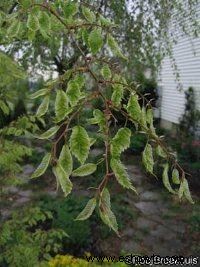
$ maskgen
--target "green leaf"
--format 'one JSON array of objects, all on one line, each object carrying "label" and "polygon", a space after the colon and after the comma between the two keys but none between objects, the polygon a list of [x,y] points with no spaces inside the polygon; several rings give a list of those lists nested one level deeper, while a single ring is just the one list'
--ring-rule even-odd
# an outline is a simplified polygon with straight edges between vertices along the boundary
[{"label": "green leaf", "polygon": [[36,15],[32,14],[30,14],[28,15],[27,26],[28,28],[35,32],[36,31],[39,29],[39,21]]},{"label": "green leaf", "polygon": [[84,87],[85,83],[85,79],[83,75],[76,75],[74,79],[73,80],[78,86],[80,90]]},{"label": "green leaf", "polygon": [[179,199],[182,199],[184,191],[183,181],[182,183],[181,181],[179,189],[178,194]]},{"label": "green leaf", "polygon": [[99,17],[100,21],[102,26],[109,26],[114,24],[108,19],[104,17],[100,14]]},{"label": "green leaf", "polygon": [[39,22],[40,28],[44,29],[43,30],[48,32],[50,30],[51,26],[51,22],[49,14],[46,12],[40,12],[39,17]]},{"label": "green leaf", "polygon": [[147,144],[143,152],[142,156],[142,160],[145,167],[146,171],[152,174],[153,174],[154,161],[153,157],[153,153],[152,148],[150,144]]},{"label": "green leaf", "polygon": [[120,160],[115,159],[111,159],[110,165],[115,175],[117,180],[124,188],[131,189],[137,193],[136,190],[131,183],[130,179],[127,172],[126,171],[124,166],[121,162]]},{"label": "green leaf", "polygon": [[90,138],[90,147],[94,145],[94,144],[97,140],[94,138]]},{"label": "green leaf", "polygon": [[94,12],[93,12],[88,8],[83,6],[82,8],[82,12],[86,20],[90,22],[91,23],[92,23],[96,20],[96,16],[95,16]]},{"label": "green leaf", "polygon": [[18,36],[18,35],[20,31],[21,26],[21,22],[18,20],[16,19],[15,18],[9,27],[7,31],[8,36],[13,37]]},{"label": "green leaf", "polygon": [[59,127],[60,126],[55,126],[53,127],[52,127],[41,135],[36,137],[39,139],[47,139],[51,137],[58,131]]},{"label": "green leaf", "polygon": [[63,75],[63,79],[65,80],[69,80],[71,77],[73,72],[72,69],[69,69],[66,71],[65,72]]},{"label": "green leaf", "polygon": [[106,66],[105,64],[101,70],[101,73],[104,79],[105,78],[107,80],[109,80],[112,76],[111,70],[110,69],[108,65],[106,63]]},{"label": "green leaf", "polygon": [[77,217],[75,220],[85,220],[89,218],[92,214],[96,206],[96,200],[97,199],[93,198],[91,199],[90,199],[83,210]]},{"label": "green leaf", "polygon": [[153,110],[150,108],[148,108],[146,114],[146,120],[149,125],[152,125],[153,123]]},{"label": "green leaf", "polygon": [[57,90],[56,98],[55,103],[55,107],[56,121],[59,122],[64,119],[67,115],[69,110],[68,103],[68,101],[66,93],[62,90]]},{"label": "green leaf", "polygon": [[111,50],[115,55],[124,59],[127,60],[127,59],[122,53],[115,39],[109,34],[108,33],[107,39],[107,43]]},{"label": "green leaf", "polygon": [[104,131],[102,130],[104,130],[106,126],[106,122],[104,114],[99,109],[95,109],[93,112],[93,116],[95,116],[87,121],[91,124],[98,124],[100,128],[100,130]]},{"label": "green leaf", "polygon": [[110,194],[107,188],[104,188],[101,194],[100,202],[99,205],[101,205],[105,206],[110,209],[111,207]]},{"label": "green leaf", "polygon": [[103,41],[101,31],[100,29],[94,29],[89,35],[88,39],[88,43],[92,53],[95,54],[101,49],[103,45]]},{"label": "green leaf", "polygon": [[8,106],[4,101],[0,100],[0,108],[6,116],[7,115],[9,114],[9,107]]},{"label": "green leaf", "polygon": [[183,182],[183,193],[187,200],[192,204],[194,204],[194,202],[191,196],[190,190],[189,187],[188,182],[184,177],[182,184]]},{"label": "green leaf", "polygon": [[64,170],[67,174],[69,176],[71,175],[73,168],[73,160],[68,146],[65,144],[62,148],[59,158],[59,162]]},{"label": "green leaf", "polygon": [[88,163],[88,164],[83,165],[78,168],[77,169],[73,171],[72,175],[75,176],[87,176],[95,172],[97,168],[97,165],[92,163]]},{"label": "green leaf", "polygon": [[107,225],[119,236],[118,230],[118,226],[116,218],[114,214],[111,209],[109,209],[105,208],[105,209],[100,210],[100,216],[103,222]]},{"label": "green leaf", "polygon": [[141,116],[141,110],[140,106],[138,102],[138,96],[135,94],[131,94],[131,95],[128,102],[127,107],[128,114],[134,119],[132,120],[137,120],[135,121],[140,122]]},{"label": "green leaf", "polygon": [[40,164],[31,176],[31,178],[35,178],[40,176],[44,174],[50,162],[51,158],[51,154],[49,153],[47,153],[43,158]]},{"label": "green leaf", "polygon": [[64,10],[63,8],[66,19],[67,18],[74,16],[78,11],[79,6],[78,3],[73,2],[71,1],[67,1],[67,2],[64,6]]},{"label": "green leaf", "polygon": [[90,139],[85,129],[81,126],[75,126],[74,128],[73,126],[72,133],[70,139],[70,147],[71,151],[76,158],[78,159],[81,164],[85,164],[84,163],[88,156],[90,147]]},{"label": "green leaf", "polygon": [[119,235],[118,230],[118,226],[116,218],[114,214],[111,209],[110,199],[110,195],[108,190],[106,189],[108,188],[104,188],[102,192],[99,205],[100,209],[100,216],[103,222],[107,225],[114,231]]},{"label": "green leaf", "polygon": [[163,173],[162,175],[163,183],[167,190],[170,192],[174,194],[176,193],[171,186],[169,180],[168,172],[169,170],[169,166],[170,165],[166,164],[165,163]]},{"label": "green leaf", "polygon": [[174,170],[173,168],[172,175],[172,180],[174,184],[180,184],[179,173],[179,171],[175,168]]},{"label": "green leaf", "polygon": [[88,48],[89,46],[88,40],[89,38],[89,33],[87,29],[82,29],[82,37],[83,43],[85,43],[85,46],[86,44]]},{"label": "green leaf", "polygon": [[120,106],[123,96],[124,91],[123,87],[124,86],[120,84],[117,84],[113,85],[113,92],[111,98],[111,100],[115,107],[116,105],[116,107]]},{"label": "green leaf", "polygon": [[126,128],[120,128],[115,136],[111,141],[111,153],[112,157],[117,159],[119,158],[121,153],[130,146],[130,141],[131,133],[130,129]]},{"label": "green leaf", "polygon": [[70,194],[71,191],[73,186],[71,181],[70,180],[68,175],[64,170],[60,163],[58,162],[56,166],[54,167],[53,168],[53,172],[56,177],[57,181],[60,185],[64,193],[65,197],[69,194]]},{"label": "green leaf", "polygon": [[36,32],[30,29],[29,28],[27,33],[29,42],[31,42],[35,39],[36,33]]},{"label": "green leaf", "polygon": [[49,91],[46,87],[45,89],[41,89],[37,91],[29,96],[31,98],[29,99],[34,99],[47,94]]},{"label": "green leaf", "polygon": [[36,113],[36,116],[40,117],[44,115],[48,110],[49,105],[50,97],[48,94],[47,96],[45,96]]},{"label": "green leaf", "polygon": [[159,144],[158,147],[157,145],[155,152],[156,150],[157,155],[163,158],[166,158],[166,154],[163,149]]},{"label": "green leaf", "polygon": [[75,80],[71,80],[68,84],[67,93],[67,95],[69,99],[71,106],[75,106],[82,97],[82,95],[80,91],[79,85]]}]

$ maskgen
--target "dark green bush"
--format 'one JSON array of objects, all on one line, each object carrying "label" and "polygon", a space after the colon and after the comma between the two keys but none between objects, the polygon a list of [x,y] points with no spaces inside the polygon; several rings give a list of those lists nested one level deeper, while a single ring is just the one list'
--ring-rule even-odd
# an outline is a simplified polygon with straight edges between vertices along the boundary
[{"label": "dark green bush", "polygon": [[51,223],[53,218],[53,214],[48,211],[44,211],[38,207],[30,207],[13,213],[12,218],[4,223],[3,224],[0,229],[1,234],[0,239],[0,266],[21,267],[32,267],[39,266],[46,260],[50,259],[50,257],[55,255],[62,250],[62,242],[67,236],[66,232],[60,228],[52,228]]},{"label": "dark green bush", "polygon": [[81,197],[77,196],[65,198],[56,198],[56,199],[47,196],[43,196],[39,204],[42,209],[49,211],[53,214],[52,223],[52,228],[57,228],[61,229],[65,231],[69,234],[69,238],[65,240],[64,246],[67,253],[75,253],[81,250],[83,251],[89,244],[91,236],[90,221],[83,222],[79,221],[74,221],[77,215],[84,207],[88,199]]}]

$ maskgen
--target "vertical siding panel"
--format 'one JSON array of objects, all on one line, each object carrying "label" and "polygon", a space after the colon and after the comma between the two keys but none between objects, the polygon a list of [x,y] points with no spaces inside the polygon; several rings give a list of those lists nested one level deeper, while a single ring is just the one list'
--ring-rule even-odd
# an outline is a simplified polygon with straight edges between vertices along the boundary
[{"label": "vertical siding panel", "polygon": [[196,94],[196,106],[200,111],[200,38],[194,38],[187,36],[182,36],[180,35],[177,42],[173,47],[173,55],[175,59],[178,69],[180,76],[180,80],[183,87],[183,91],[179,91],[177,87],[177,82],[175,78],[174,71],[171,65],[170,59],[167,56],[163,61],[161,67],[160,73],[158,79],[158,84],[161,89],[161,118],[170,122],[178,124],[181,117],[184,112],[185,106],[185,98],[184,91],[188,89],[191,85],[194,89]]}]

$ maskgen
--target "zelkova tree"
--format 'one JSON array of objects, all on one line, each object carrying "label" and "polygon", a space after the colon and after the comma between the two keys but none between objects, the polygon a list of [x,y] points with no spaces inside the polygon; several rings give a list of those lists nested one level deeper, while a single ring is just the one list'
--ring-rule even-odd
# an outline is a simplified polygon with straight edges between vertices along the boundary
[{"label": "zelkova tree", "polygon": [[[17,9],[11,15],[1,14],[2,31],[5,37],[5,43],[10,43],[21,40],[28,43],[37,41],[38,35],[42,35],[50,44],[52,36],[56,37],[61,35],[63,43],[66,36],[70,36],[75,50],[80,51],[80,56],[73,67],[67,70],[57,78],[46,82],[44,88],[33,93],[29,98],[33,99],[38,98],[42,100],[33,118],[42,120],[49,112],[53,105],[54,112],[51,118],[51,128],[41,134],[37,131],[36,138],[51,141],[51,151],[45,154],[39,166],[32,175],[32,179],[43,175],[50,165],[58,183],[66,197],[71,193],[73,186],[70,176],[78,177],[87,176],[95,172],[99,168],[105,168],[105,173],[100,184],[93,191],[93,195],[82,212],[77,216],[76,220],[84,220],[90,217],[96,207],[102,220],[106,224],[118,234],[118,228],[115,216],[111,209],[110,196],[108,188],[109,180],[114,178],[122,187],[137,193],[137,189],[133,185],[124,165],[121,160],[121,155],[130,145],[130,140],[132,133],[130,125],[132,124],[139,131],[146,135],[148,140],[142,155],[143,164],[147,172],[154,175],[154,157],[156,153],[163,164],[163,173],[162,178],[164,186],[173,194],[178,194],[180,200],[184,197],[193,203],[190,193],[185,173],[174,155],[164,144],[161,137],[157,135],[153,123],[153,113],[150,102],[138,91],[137,84],[128,82],[116,64],[111,59],[112,55],[125,62],[129,61],[121,51],[119,46],[112,33],[116,25],[99,13],[92,11],[87,3],[76,1],[41,1],[21,0]],[[95,145],[96,140],[92,138],[87,130],[90,125],[98,125],[98,137],[104,145],[104,153],[98,162],[87,162],[91,147]],[[83,118],[87,122],[83,124],[81,118],[85,107],[90,107],[93,111],[93,117]],[[124,126],[112,127],[117,124],[117,113],[124,117]],[[19,128],[12,127],[12,134],[29,134],[29,129],[19,132]],[[94,103],[97,99],[101,100],[103,108],[99,109],[94,107]],[[2,136],[9,132],[9,126],[1,131]],[[107,57],[101,57],[101,50],[107,50]],[[74,170],[73,165],[74,160],[79,163],[79,167]],[[138,105],[142,98],[143,106]]]},{"label": "zelkova tree", "polygon": [[[172,51],[173,44],[181,34],[198,37],[200,32],[200,26],[198,18],[198,0],[186,0],[182,1],[178,0],[160,0],[156,1],[148,0],[109,0],[111,1],[103,0],[81,0],[78,2],[83,2],[89,6],[94,12],[98,11],[106,17],[110,18],[113,22],[117,24],[117,30],[113,32],[123,52],[132,59],[127,62],[123,65],[127,69],[126,75],[131,77],[149,67],[156,72],[163,56],[169,55],[171,59],[171,63],[178,74]],[[37,32],[37,38],[33,38],[31,43],[25,38],[17,38],[13,44],[5,47],[8,55],[16,55],[20,50],[20,55],[17,60],[26,68],[31,65],[31,75],[38,71],[55,69],[59,74],[63,74],[66,70],[72,67],[77,61],[80,56],[79,50],[74,46],[70,36],[62,33],[51,35],[50,39],[46,38],[47,36],[46,32],[41,30]],[[5,12],[11,18],[14,13],[18,10],[20,1],[14,0],[9,0],[5,1],[0,1],[0,17],[3,17]],[[49,1],[59,9],[66,1]],[[57,26],[57,19],[51,18],[52,23],[51,28],[55,33]],[[5,44],[5,36],[4,32],[0,32],[0,44]],[[86,52],[87,48],[84,46],[82,51]],[[107,52],[102,49],[101,53]],[[62,46],[60,40],[62,37]],[[42,4],[42,1],[37,2]]]}]

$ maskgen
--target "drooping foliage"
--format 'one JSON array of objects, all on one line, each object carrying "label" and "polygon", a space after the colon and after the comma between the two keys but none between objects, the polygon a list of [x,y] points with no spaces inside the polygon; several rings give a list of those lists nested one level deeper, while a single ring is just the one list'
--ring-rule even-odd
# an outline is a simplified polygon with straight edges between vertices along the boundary
[{"label": "drooping foliage", "polygon": [[[126,63],[126,68],[130,70],[131,75],[135,72],[142,71],[148,66],[155,69],[164,55],[170,54],[173,66],[175,64],[171,52],[171,46],[177,39],[177,35],[184,33],[194,36],[199,36],[200,32],[200,27],[198,17],[198,0],[187,0],[183,1],[175,0],[161,0],[157,1],[147,0],[137,0],[133,1],[125,0],[114,1],[100,0],[79,1],[84,3],[84,8],[81,8],[83,17],[88,24],[95,23],[95,14],[96,12],[103,26],[109,26],[113,22],[118,26],[112,29],[112,30],[121,47],[124,54],[133,60]],[[34,69],[37,73],[38,66],[42,70],[49,70],[56,69],[60,74],[76,63],[80,55],[80,51],[73,45],[73,41],[69,35],[65,35],[62,31],[63,27],[54,16],[50,18],[47,13],[43,14],[40,11],[37,17],[29,16],[28,25],[29,28],[28,37],[32,43],[27,42],[26,38],[22,40],[17,39],[11,46],[6,46],[6,51],[11,55],[15,55],[23,46],[23,53],[20,53],[19,61],[25,66],[34,65]],[[31,2],[27,1],[8,0],[10,1],[1,1],[0,6],[0,12],[1,22],[7,13],[12,20],[12,14],[22,6],[25,12]],[[77,6],[69,4],[67,5],[67,1],[48,1],[56,9],[63,9],[63,13],[66,18],[77,14]],[[20,29],[24,28],[24,22],[18,23],[15,21],[10,24],[9,33],[10,36],[24,36]],[[89,33],[83,29],[82,38],[88,43]],[[108,39],[111,46],[115,47],[116,43],[111,34]],[[99,37],[97,28],[90,33],[90,37]],[[6,44],[5,39],[4,31],[2,31],[0,36],[2,44]],[[120,49],[115,49],[115,55],[120,56]],[[52,28],[58,34],[50,35]],[[83,45],[81,48],[85,51],[88,49]],[[34,6],[35,13],[39,12]],[[45,1],[38,1],[39,5]],[[96,42],[97,38],[94,38],[92,42]],[[36,39],[34,30],[37,30]],[[101,51],[103,55],[107,51]],[[51,39],[47,39],[51,35]]]},{"label": "drooping foliage", "polygon": [[[130,145],[130,138],[133,133],[127,126],[127,122],[146,135],[148,140],[142,156],[144,167],[148,173],[154,174],[154,153],[158,152],[164,162],[163,183],[170,192],[182,198],[184,196],[192,203],[185,172],[179,164],[175,157],[163,143],[162,138],[158,136],[153,124],[153,114],[151,104],[138,90],[137,84],[127,81],[123,72],[118,69],[112,59],[118,57],[125,65],[128,60],[127,53],[123,51],[112,32],[117,28],[116,24],[102,15],[88,4],[81,1],[42,1],[18,0],[13,7],[11,14],[1,11],[1,34],[4,38],[4,47],[11,47],[20,41],[25,45],[20,48],[26,50],[27,46],[40,49],[41,59],[45,53],[42,49],[48,47],[47,53],[50,51],[55,53],[60,49],[60,45],[68,48],[67,53],[72,53],[76,58],[75,64],[69,64],[64,67],[57,78],[48,80],[42,89],[29,96],[40,101],[31,120],[44,120],[48,116],[50,128],[45,131],[38,129],[31,129],[27,127],[16,134],[17,127],[13,129],[13,135],[20,135],[29,134],[35,131],[34,137],[51,142],[51,150],[46,153],[38,167],[33,174],[32,178],[40,177],[50,167],[54,174],[58,185],[66,196],[70,194],[73,188],[71,176],[80,177],[94,173],[101,163],[105,168],[105,173],[100,184],[96,188],[92,198],[88,202],[82,212],[77,216],[76,220],[84,220],[90,217],[95,209],[97,209],[103,222],[118,234],[118,227],[116,218],[111,208],[109,188],[109,182],[112,177],[125,189],[130,189],[137,192],[121,159],[121,155]],[[87,127],[94,123],[98,128],[97,136],[104,144],[105,150],[101,160],[97,162],[91,162],[89,157],[91,149],[95,144]],[[118,129],[112,127],[113,123],[118,124],[114,114],[122,114],[125,124]],[[88,118],[82,118],[84,111],[89,105],[93,110],[93,116]],[[93,106],[96,99],[101,99],[103,108],[98,109]],[[9,128],[0,130],[3,139]],[[179,175],[180,185],[174,179],[175,172]],[[9,108],[5,102],[6,107],[2,108],[5,114],[9,112]],[[31,64],[31,55],[29,54],[30,59],[26,64]],[[143,106],[138,104],[142,98]],[[106,56],[102,57],[103,50]]]}]

